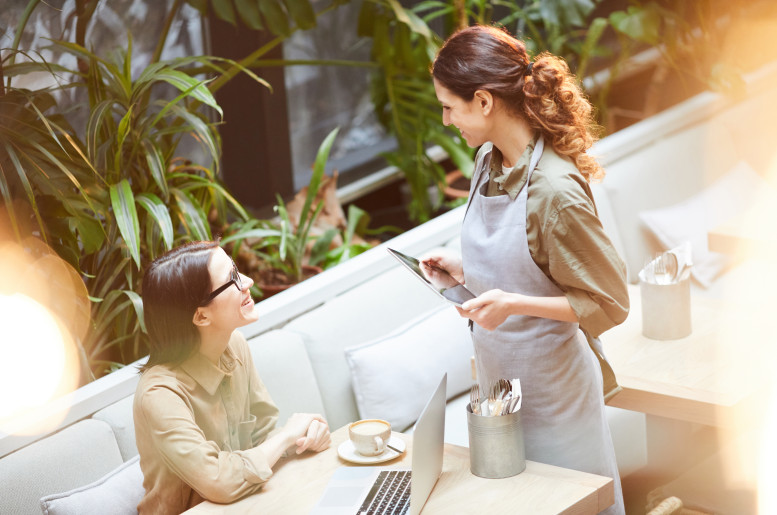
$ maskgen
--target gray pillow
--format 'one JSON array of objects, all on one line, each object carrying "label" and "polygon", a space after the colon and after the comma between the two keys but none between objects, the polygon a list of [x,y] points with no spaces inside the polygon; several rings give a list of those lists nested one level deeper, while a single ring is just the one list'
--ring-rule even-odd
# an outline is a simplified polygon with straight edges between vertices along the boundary
[{"label": "gray pillow", "polygon": [[46,496],[40,499],[41,509],[45,515],[60,515],[137,514],[137,506],[144,496],[143,477],[139,463],[139,456],[135,456],[95,482],[66,492]]}]

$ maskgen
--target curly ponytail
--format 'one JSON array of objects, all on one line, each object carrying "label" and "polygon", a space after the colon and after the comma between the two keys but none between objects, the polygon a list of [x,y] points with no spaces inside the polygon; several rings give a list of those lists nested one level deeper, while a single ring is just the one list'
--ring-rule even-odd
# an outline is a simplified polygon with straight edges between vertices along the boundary
[{"label": "curly ponytail", "polygon": [[522,42],[501,29],[489,26],[475,25],[464,29],[454,34],[444,43],[432,65],[432,76],[450,91],[467,101],[471,101],[476,90],[485,90],[504,101],[505,105],[528,122],[532,128],[540,130],[555,151],[572,159],[587,181],[600,180],[605,172],[595,159],[586,153],[597,138],[597,126],[594,121],[592,107],[571,74],[565,60],[544,52],[532,63]]},{"label": "curly ponytail", "polygon": [[604,175],[604,170],[594,158],[586,153],[596,140],[596,124],[593,117],[593,109],[579,86],[574,80],[565,61],[548,53],[539,54],[532,67],[531,73],[526,79],[523,86],[524,100],[523,104],[525,116],[530,125],[541,130],[545,136],[550,138],[553,148],[559,153],[571,158],[587,181],[600,180]]}]

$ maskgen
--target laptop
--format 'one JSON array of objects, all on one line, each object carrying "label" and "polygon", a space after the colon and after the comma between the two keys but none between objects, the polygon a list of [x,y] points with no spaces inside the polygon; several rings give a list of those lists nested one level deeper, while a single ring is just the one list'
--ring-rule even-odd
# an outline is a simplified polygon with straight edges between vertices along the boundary
[{"label": "laptop", "polygon": [[409,514],[419,515],[442,471],[443,457],[447,372],[429,400],[417,421],[413,433],[412,465],[410,470],[387,467],[344,466],[337,468],[324,493],[312,510],[311,515]]},{"label": "laptop", "polygon": [[390,248],[386,250],[403,265],[408,270],[421,281],[437,295],[447,301],[459,307],[465,302],[476,297],[475,295],[446,271],[440,268],[434,267],[430,270],[422,270],[420,262],[415,258]]}]

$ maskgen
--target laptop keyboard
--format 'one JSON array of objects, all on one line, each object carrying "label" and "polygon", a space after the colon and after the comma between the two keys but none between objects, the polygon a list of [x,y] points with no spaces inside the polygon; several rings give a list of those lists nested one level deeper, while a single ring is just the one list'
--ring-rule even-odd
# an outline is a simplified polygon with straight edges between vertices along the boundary
[{"label": "laptop keyboard", "polygon": [[380,472],[364,502],[357,512],[358,515],[400,515],[409,513],[410,497],[410,486],[411,470],[399,470],[397,471],[384,471]]}]

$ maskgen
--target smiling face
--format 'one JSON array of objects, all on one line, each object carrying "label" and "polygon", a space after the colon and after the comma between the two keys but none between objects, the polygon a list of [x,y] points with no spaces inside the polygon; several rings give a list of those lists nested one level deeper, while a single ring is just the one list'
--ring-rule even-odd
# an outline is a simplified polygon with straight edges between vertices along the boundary
[{"label": "smiling face", "polygon": [[489,140],[490,122],[488,115],[493,104],[491,98],[484,98],[485,92],[478,90],[470,101],[465,100],[448,89],[435,79],[434,84],[437,97],[442,107],[442,120],[444,125],[454,125],[460,132],[469,147],[477,147]]},{"label": "smiling face", "polygon": [[253,284],[252,279],[238,272],[240,286],[233,280],[235,267],[231,258],[220,248],[215,248],[208,265],[211,281],[211,288],[213,292],[226,284],[231,283],[219,293],[206,305],[199,308],[207,314],[212,329],[221,329],[230,332],[237,328],[258,320],[258,314],[255,309],[255,305],[248,290]]}]

